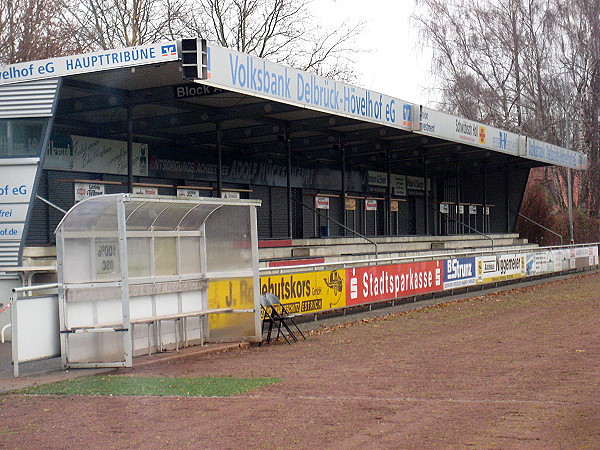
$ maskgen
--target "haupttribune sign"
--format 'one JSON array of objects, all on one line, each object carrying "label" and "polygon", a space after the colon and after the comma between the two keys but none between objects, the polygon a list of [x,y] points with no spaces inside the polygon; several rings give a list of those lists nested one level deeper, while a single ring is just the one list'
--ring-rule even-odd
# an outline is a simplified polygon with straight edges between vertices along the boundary
[{"label": "haupttribune sign", "polygon": [[61,57],[44,60],[0,66],[0,84],[4,84],[71,75],[76,74],[162,62],[177,60],[179,57],[176,42],[168,42],[125,48],[71,56]]}]

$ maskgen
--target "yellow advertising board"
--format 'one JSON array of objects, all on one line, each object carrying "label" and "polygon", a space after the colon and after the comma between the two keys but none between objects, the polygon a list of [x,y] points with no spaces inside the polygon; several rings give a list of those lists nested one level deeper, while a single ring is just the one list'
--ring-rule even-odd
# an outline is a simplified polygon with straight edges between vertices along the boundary
[{"label": "yellow advertising board", "polygon": [[[242,277],[215,281],[211,280],[208,287],[208,309],[222,308],[245,309],[254,310],[253,281],[253,277]],[[239,314],[210,314],[208,319],[211,330],[222,328],[226,328],[235,324],[241,319]]]},{"label": "yellow advertising board", "polygon": [[261,285],[260,289],[261,295],[269,292],[277,295],[290,313],[313,313],[347,306],[346,305],[345,278],[345,270],[334,270],[330,271],[323,271],[303,273],[283,274],[268,276],[261,276],[260,281]]}]

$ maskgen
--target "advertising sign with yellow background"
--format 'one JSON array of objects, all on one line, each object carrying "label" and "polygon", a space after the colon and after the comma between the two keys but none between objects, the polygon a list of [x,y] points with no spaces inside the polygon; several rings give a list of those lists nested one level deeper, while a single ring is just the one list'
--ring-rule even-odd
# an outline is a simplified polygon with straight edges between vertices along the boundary
[{"label": "advertising sign with yellow background", "polygon": [[261,276],[261,295],[269,292],[279,297],[289,313],[313,313],[342,307],[346,307],[345,278],[345,270],[333,270],[304,273],[284,274],[268,276]]},{"label": "advertising sign with yellow background", "polygon": [[[253,277],[242,277],[215,281],[211,280],[208,287],[208,309],[222,308],[245,309],[250,310],[254,309],[253,282]],[[240,320],[248,320],[248,329],[253,330],[254,322],[252,315],[240,314],[225,314],[210,314],[208,317],[210,329],[228,328],[232,326],[239,326]]]}]

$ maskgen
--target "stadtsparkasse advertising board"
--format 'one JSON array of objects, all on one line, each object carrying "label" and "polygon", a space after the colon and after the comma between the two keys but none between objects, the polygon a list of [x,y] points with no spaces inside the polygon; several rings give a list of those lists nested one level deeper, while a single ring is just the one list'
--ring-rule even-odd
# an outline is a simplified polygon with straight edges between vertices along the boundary
[{"label": "stadtsparkasse advertising board", "polygon": [[395,299],[401,297],[438,291],[443,290],[443,261],[425,261],[419,262],[346,269],[346,302],[348,306],[371,302]]}]

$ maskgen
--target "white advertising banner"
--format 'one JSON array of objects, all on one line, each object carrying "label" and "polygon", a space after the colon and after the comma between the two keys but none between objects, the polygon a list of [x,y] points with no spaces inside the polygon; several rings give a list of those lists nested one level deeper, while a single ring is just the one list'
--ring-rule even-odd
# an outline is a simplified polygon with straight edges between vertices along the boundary
[{"label": "white advertising banner", "polygon": [[552,164],[579,170],[584,170],[588,168],[587,155],[554,145],[528,137],[527,139],[526,156],[530,159],[546,162]]},{"label": "white advertising banner", "polygon": [[[79,171],[123,175],[127,175],[127,141],[122,141],[71,135],[67,142],[59,143],[51,142],[46,152],[44,164],[45,168],[62,170]],[[133,175],[144,176],[148,175],[148,144],[133,143]]]},{"label": "white advertising banner", "polygon": [[412,129],[412,104],[387,95],[319,76],[209,43],[208,50],[208,79],[198,82],[205,84],[251,95],[324,112],[408,130]]},{"label": "white advertising banner", "polygon": [[177,191],[177,197],[192,198],[200,198],[200,190],[198,189],[186,188],[178,188]]},{"label": "white advertising banner", "polygon": [[440,112],[423,106],[421,116],[421,130],[419,133],[450,140],[513,155],[519,155],[519,135],[477,122]]},{"label": "white advertising banner", "polygon": [[[425,191],[425,178],[422,177],[408,176],[406,178],[406,185],[408,190],[414,190]],[[429,185],[428,188],[429,190]]]},{"label": "white advertising banner", "polygon": [[372,186],[388,187],[388,174],[384,172],[370,171],[368,171],[368,184]]},{"label": "white advertising banner", "polygon": [[325,197],[317,196],[315,198],[315,209],[329,209],[330,201],[329,202],[329,197]]},{"label": "white advertising banner", "polygon": [[0,159],[0,203],[0,241],[21,241],[26,220],[38,166],[39,158],[24,158],[22,159]]},{"label": "white advertising banner", "polygon": [[154,196],[158,195],[158,188],[154,187],[134,186],[133,189],[133,194],[145,195],[149,195]]},{"label": "white advertising banner", "polygon": [[373,199],[365,199],[365,211],[377,211],[377,200]]},{"label": "white advertising banner", "polygon": [[167,42],[97,52],[71,56],[60,57],[37,61],[12,64],[0,67],[0,84],[5,84],[65,76],[104,70],[173,61],[178,59],[177,46],[175,41]]},{"label": "white advertising banner", "polygon": [[98,183],[84,183],[76,182],[74,184],[74,188],[75,202],[78,202],[94,196],[103,195],[105,194],[105,188],[104,184]]},{"label": "white advertising banner", "polygon": [[397,196],[401,196],[403,197],[407,195],[407,185],[406,176],[393,174],[391,176],[391,180],[392,194]]},{"label": "white advertising banner", "polygon": [[501,255],[494,255],[479,257],[476,258],[477,272],[477,284],[489,283],[519,278],[525,276],[526,272],[525,262],[526,254],[503,254]]}]

